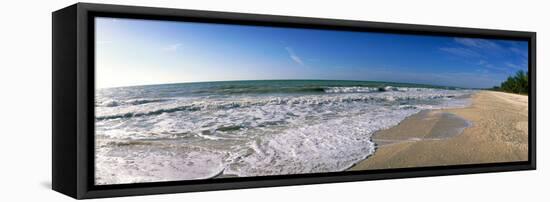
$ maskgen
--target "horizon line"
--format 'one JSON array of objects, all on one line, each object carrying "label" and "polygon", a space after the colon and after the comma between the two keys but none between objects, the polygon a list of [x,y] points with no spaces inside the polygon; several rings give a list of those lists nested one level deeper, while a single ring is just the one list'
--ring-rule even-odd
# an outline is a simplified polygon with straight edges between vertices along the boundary
[{"label": "horizon line", "polygon": [[468,87],[448,86],[436,84],[415,83],[405,82],[386,81],[372,80],[364,80],[342,79],[246,79],[244,80],[222,80],[202,81],[174,82],[166,83],[144,84],[133,85],[123,86],[119,86],[105,87],[97,88],[97,85],[95,85],[95,90],[98,90],[114,88],[140,87],[150,86],[165,85],[185,84],[202,83],[228,82],[249,81],[345,81],[368,82],[388,83],[403,84],[419,85],[437,87],[451,88],[474,89],[489,89],[492,87],[484,88],[472,88]]}]

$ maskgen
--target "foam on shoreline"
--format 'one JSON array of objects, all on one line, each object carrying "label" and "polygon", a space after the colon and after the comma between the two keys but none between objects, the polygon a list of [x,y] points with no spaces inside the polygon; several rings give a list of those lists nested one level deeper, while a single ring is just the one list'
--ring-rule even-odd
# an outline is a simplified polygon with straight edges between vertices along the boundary
[{"label": "foam on shoreline", "polygon": [[373,140],[377,145],[376,153],[368,158],[359,162],[349,170],[365,170],[453,165],[504,162],[525,161],[528,157],[527,127],[517,129],[518,124],[527,123],[527,97],[518,95],[496,92],[482,91],[472,95],[472,105],[465,108],[444,109],[425,111],[408,118],[395,127],[377,132],[373,136]]}]

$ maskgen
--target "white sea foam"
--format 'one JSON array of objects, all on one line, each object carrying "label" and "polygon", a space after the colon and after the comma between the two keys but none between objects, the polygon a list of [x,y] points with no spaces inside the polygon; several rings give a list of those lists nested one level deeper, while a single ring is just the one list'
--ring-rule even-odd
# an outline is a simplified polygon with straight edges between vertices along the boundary
[{"label": "white sea foam", "polygon": [[123,143],[115,143],[111,142],[107,144],[103,141],[98,141],[99,144],[96,150],[96,162],[95,166],[96,178],[95,180],[96,184],[120,184],[144,182],[153,182],[183,180],[204,179],[215,177],[223,172],[224,168],[222,162],[221,154],[214,151],[207,150],[196,147],[190,147],[162,144],[156,143],[152,144],[138,143],[132,143],[135,145],[126,145]]},{"label": "white sea foam", "polygon": [[342,171],[350,167],[358,161],[364,159],[375,151],[374,143],[370,141],[370,137],[375,131],[391,127],[397,124],[406,117],[416,112],[416,109],[402,110],[390,110],[370,105],[368,114],[345,118],[341,118],[311,125],[304,125],[300,127],[285,130],[280,133],[267,136],[248,143],[249,149],[236,152],[225,161],[226,167],[225,173],[241,176],[254,176],[307,173],[330,172]]},{"label": "white sea foam", "polygon": [[324,90],[327,93],[359,93],[378,92],[379,90],[379,88],[371,87],[329,87]]},{"label": "white sea foam", "polygon": [[472,91],[441,90],[437,89],[415,90],[417,88],[401,88],[406,90],[392,91],[369,94],[358,93],[335,95],[330,94],[326,95],[310,95],[295,97],[296,96],[280,97],[275,96],[255,97],[236,97],[220,99],[213,99],[206,101],[202,99],[175,99],[170,102],[159,103],[155,102],[148,102],[147,106],[137,105],[128,105],[115,108],[109,107],[97,107],[96,116],[99,119],[106,119],[123,118],[152,115],[181,111],[214,110],[221,110],[235,108],[270,105],[282,105],[286,104],[293,105],[307,104],[311,105],[334,104],[338,102],[373,102],[396,101],[403,100],[407,101],[414,100],[432,100],[442,98],[450,98],[469,94]]}]

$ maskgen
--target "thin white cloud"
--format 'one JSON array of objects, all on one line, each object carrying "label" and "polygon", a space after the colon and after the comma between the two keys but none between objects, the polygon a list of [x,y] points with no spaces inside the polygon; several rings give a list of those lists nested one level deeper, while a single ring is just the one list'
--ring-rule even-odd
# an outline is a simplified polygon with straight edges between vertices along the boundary
[{"label": "thin white cloud", "polygon": [[510,50],[510,51],[525,58],[529,57],[528,56],[528,55],[527,51],[523,51],[518,48],[512,47],[508,49]]},{"label": "thin white cloud", "polygon": [[176,51],[180,48],[182,44],[178,43],[174,44],[171,44],[164,48],[165,51],[169,51],[173,52],[171,51]]},{"label": "thin white cloud", "polygon": [[304,66],[304,64],[301,58],[297,55],[295,53],[291,47],[285,47],[286,51],[288,52],[289,56],[292,60],[300,65]]},{"label": "thin white cloud", "polygon": [[477,64],[478,65],[484,67],[488,69],[490,69],[506,73],[509,71],[506,68],[498,67],[484,60],[480,60]]},{"label": "thin white cloud", "polygon": [[454,38],[455,45],[440,48],[440,50],[450,53],[457,56],[469,58],[488,58],[487,54],[495,55],[499,55],[503,53],[507,49],[505,49],[500,45],[492,41],[484,39],[466,38]]},{"label": "thin white cloud", "polygon": [[471,64],[474,64],[479,66],[490,70],[494,72],[499,72],[509,74],[509,73],[519,69],[523,69],[526,64],[518,64],[510,62],[494,64],[490,59],[494,57],[502,57],[507,56],[511,53],[523,56],[524,52],[519,49],[515,48],[511,48],[505,47],[493,41],[484,39],[466,38],[454,38],[455,44],[447,47],[441,47],[440,50],[463,59]]},{"label": "thin white cloud", "polygon": [[515,64],[508,62],[506,63],[505,64],[505,65],[511,68],[519,70],[528,69],[526,68],[528,67],[517,64]]},{"label": "thin white cloud", "polygon": [[502,48],[501,46],[496,43],[493,42],[485,39],[462,38],[455,38],[454,41],[458,43],[468,47],[473,48],[488,50],[501,50]]},{"label": "thin white cloud", "polygon": [[459,47],[444,47],[439,49],[445,52],[450,53],[457,56],[471,58],[478,58],[483,57],[482,55],[474,51],[467,48]]}]

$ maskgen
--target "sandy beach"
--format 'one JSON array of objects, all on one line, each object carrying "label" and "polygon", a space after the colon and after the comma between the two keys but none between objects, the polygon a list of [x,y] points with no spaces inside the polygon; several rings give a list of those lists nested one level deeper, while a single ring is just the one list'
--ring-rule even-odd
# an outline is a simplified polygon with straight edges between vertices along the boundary
[{"label": "sandy beach", "polygon": [[395,127],[375,133],[372,139],[377,145],[377,149],[373,155],[355,165],[349,170],[363,170],[397,168],[468,164],[503,162],[524,161],[528,160],[528,96],[488,91],[482,91],[472,96],[472,104],[468,108],[423,111],[408,118]]}]

